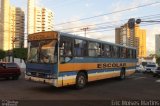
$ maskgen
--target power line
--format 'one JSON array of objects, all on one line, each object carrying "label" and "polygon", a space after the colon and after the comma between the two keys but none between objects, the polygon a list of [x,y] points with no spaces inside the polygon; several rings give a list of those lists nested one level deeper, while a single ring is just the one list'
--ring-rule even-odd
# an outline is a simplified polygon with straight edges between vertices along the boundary
[{"label": "power line", "polygon": [[[103,29],[105,28],[99,29],[100,30],[95,32],[95,30],[90,30],[87,32],[88,34],[93,33],[99,32],[103,32],[115,30],[115,27],[110,27],[108,28],[107,28]],[[144,24],[140,25],[142,26],[147,26],[159,24],[160,23],[146,23]],[[74,31],[69,33],[75,33],[78,32],[76,33],[82,34],[84,34],[80,31]],[[79,33],[79,32],[80,32],[81,33]]]},{"label": "power line", "polygon": [[93,16],[87,18],[83,18],[78,20],[66,22],[54,25],[57,26],[61,25],[75,22],[79,21],[86,20],[94,18],[101,17],[107,15],[115,14],[116,13],[123,12],[135,9],[144,7],[154,5],[160,3],[160,2],[154,2],[152,3],[141,5],[134,7],[129,8],[121,10],[108,13],[99,15]]},{"label": "power line", "polygon": [[[106,28],[106,27],[116,27],[121,25],[116,24],[116,25],[113,25],[113,23],[118,21],[112,21],[112,22],[104,22],[104,23],[92,24],[92,25],[84,25],[88,27],[91,26],[103,25],[103,24],[108,26],[100,26],[100,27],[97,27],[95,29]],[[156,14],[156,15],[147,15],[147,16],[142,16],[137,18],[143,18],[143,19],[152,19],[152,20],[155,20],[156,17],[156,21],[159,18],[160,14]],[[79,29],[85,26],[72,27],[72,28],[60,29],[60,30],[71,30],[71,29]],[[123,21],[127,21],[128,19],[123,19],[123,20],[120,20],[122,23]],[[110,23],[112,23],[112,25]],[[91,27],[90,29],[92,29]],[[143,17],[144,17],[144,18]],[[109,25],[108,24],[109,24]]]},{"label": "power line", "polygon": [[[63,30],[76,29],[76,28],[79,29],[86,26],[88,27],[97,26],[105,24],[105,25],[108,24],[116,22],[117,24],[117,21],[114,21],[110,22],[112,21],[108,21],[106,22],[98,23],[96,24],[84,25],[79,26],[75,27],[68,28],[60,29],[58,30]],[[145,16],[137,17],[135,18],[141,18],[145,17],[145,19],[146,19],[157,18],[155,17],[159,18],[160,16],[160,14],[154,14]],[[119,22],[128,21],[128,18],[120,20],[119,21]],[[148,17],[149,18],[147,18],[147,17]]]}]

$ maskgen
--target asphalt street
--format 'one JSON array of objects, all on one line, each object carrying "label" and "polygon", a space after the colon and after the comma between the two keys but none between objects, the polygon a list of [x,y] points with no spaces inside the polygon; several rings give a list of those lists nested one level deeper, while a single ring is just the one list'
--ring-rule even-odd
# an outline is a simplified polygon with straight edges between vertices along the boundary
[{"label": "asphalt street", "polygon": [[24,75],[21,76],[19,80],[9,80],[1,79],[0,82],[0,100],[51,100],[160,100],[160,91],[159,93],[160,87],[160,78],[156,78],[149,74],[137,73],[135,73],[135,74],[131,76],[126,78],[126,79],[121,81],[115,78],[92,82],[88,83],[88,84],[85,89],[75,90],[73,86],[58,88],[51,86],[39,83],[31,82],[27,81],[24,79]]}]

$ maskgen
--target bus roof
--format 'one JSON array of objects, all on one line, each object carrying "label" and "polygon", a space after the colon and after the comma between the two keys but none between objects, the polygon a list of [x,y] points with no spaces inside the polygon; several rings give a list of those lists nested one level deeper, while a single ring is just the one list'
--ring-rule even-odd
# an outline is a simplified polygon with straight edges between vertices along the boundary
[{"label": "bus roof", "polygon": [[[67,33],[56,31],[46,31],[44,32],[40,32],[32,34],[29,34],[28,39],[29,40],[33,39],[34,40],[40,39],[39,37],[36,36],[39,35],[49,35],[47,34],[52,35],[49,37],[50,36],[45,36],[46,39],[47,37],[47,39],[52,38],[53,39],[54,38],[58,38],[56,37],[59,32],[60,36],[63,36],[75,38],[84,40],[98,42],[99,43],[110,44],[108,45],[113,45],[117,46],[122,47],[133,49],[137,49],[134,47],[125,46],[113,43],[109,42],[96,39],[85,37],[77,35],[75,35]],[[41,38],[42,40],[44,38],[43,36],[43,38]],[[54,36],[52,37],[51,36],[52,36]]]},{"label": "bus roof", "polygon": [[137,49],[134,47],[125,46],[113,43],[109,42],[96,39],[85,37],[71,34],[62,32],[59,32],[61,37],[62,36],[63,36],[75,38],[84,40],[98,42],[99,43],[110,44],[108,45],[113,45],[121,47],[124,47],[132,49]]}]

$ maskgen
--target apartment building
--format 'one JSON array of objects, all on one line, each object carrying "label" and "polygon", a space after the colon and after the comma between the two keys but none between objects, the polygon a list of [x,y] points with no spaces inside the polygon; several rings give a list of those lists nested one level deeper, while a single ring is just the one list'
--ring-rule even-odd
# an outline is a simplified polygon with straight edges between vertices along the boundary
[{"label": "apartment building", "polygon": [[146,57],[146,30],[144,29],[140,29],[140,26],[137,24],[136,23],[133,29],[129,29],[128,24],[124,24],[124,25],[120,27],[115,29],[115,42],[116,44],[120,44],[123,45],[137,48],[137,55],[139,58],[144,57]]},{"label": "apartment building", "polygon": [[10,31],[12,38],[12,42],[14,42],[14,48],[19,48],[23,47],[24,43],[24,25],[25,27],[24,20],[25,20],[24,17],[24,11],[20,8],[12,6],[11,8],[10,6],[10,29],[11,33]]},{"label": "apartment building", "polygon": [[0,41],[2,42],[0,46],[0,49],[5,50],[10,50],[14,47],[15,48],[23,47],[24,37],[24,11],[20,8],[12,6],[10,6],[10,1],[8,0],[2,0],[0,1],[1,7],[1,14],[0,18],[1,16],[0,29]]},{"label": "apartment building", "polygon": [[28,25],[27,31],[29,35],[30,34],[38,32],[48,31],[52,31],[53,29],[53,17],[54,15],[52,11],[46,8],[36,7],[35,5],[35,1],[33,0],[28,0],[28,23],[27,21]]}]

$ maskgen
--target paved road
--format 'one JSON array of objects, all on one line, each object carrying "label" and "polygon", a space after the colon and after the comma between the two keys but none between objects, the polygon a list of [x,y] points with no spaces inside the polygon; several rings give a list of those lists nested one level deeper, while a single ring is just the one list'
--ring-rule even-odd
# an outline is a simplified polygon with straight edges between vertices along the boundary
[{"label": "paved road", "polygon": [[110,79],[99,81],[89,83],[85,89],[80,90],[76,90],[72,87],[55,88],[55,87],[37,83],[25,81],[22,75],[19,80],[0,80],[0,99],[3,100],[31,100],[94,100],[115,99],[149,99],[160,100],[160,91],[159,93],[160,87],[160,83],[159,78],[155,78],[150,75],[146,74],[137,73],[132,76],[129,77],[122,81],[120,81],[116,79]]},{"label": "paved road", "polygon": [[110,79],[99,81],[89,83],[85,89],[77,90],[72,87],[55,88],[55,87],[50,86],[38,83],[30,82],[24,80],[23,76],[18,80],[0,80],[0,100],[97,100],[112,99],[110,100],[117,99],[119,100],[126,99],[142,100],[147,99],[156,100],[160,100],[160,78],[155,78],[147,74],[137,73],[129,77],[122,81],[120,81],[116,79]]}]

